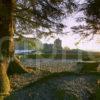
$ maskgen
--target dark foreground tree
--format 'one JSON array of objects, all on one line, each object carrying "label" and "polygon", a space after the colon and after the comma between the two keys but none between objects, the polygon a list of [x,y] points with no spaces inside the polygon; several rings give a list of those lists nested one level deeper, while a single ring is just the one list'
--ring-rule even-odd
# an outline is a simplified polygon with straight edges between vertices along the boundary
[{"label": "dark foreground tree", "polygon": [[[13,67],[13,69],[16,70],[16,68],[14,68],[16,66],[18,66],[18,70],[19,68],[18,72],[23,72],[21,71],[26,72],[22,66],[18,61],[16,57],[14,55],[14,42],[13,38],[14,34],[13,23],[13,16],[15,4],[15,0],[0,0],[0,95],[4,95],[9,94],[10,90],[10,85],[9,80],[7,74],[8,69],[9,65],[11,65],[10,67]],[[14,64],[10,64],[12,63],[15,63],[15,66],[11,66]]]},{"label": "dark foreground tree", "polygon": [[13,21],[12,18],[13,20],[12,16],[13,8],[14,3],[13,5],[13,0],[5,1],[7,0],[0,0],[0,95],[3,96],[7,94],[9,94],[10,90],[10,85],[9,80],[7,74],[7,67],[8,69],[10,59],[13,57],[14,52],[14,48],[13,35]]},{"label": "dark foreground tree", "polygon": [[[21,31],[22,33],[24,29],[24,33],[28,28],[28,31],[32,30],[33,33],[33,29],[35,30],[43,28],[48,29],[48,31],[43,33],[46,34],[50,34],[56,30],[61,30],[64,26],[59,20],[57,23],[57,20],[63,19],[65,12],[69,12],[72,11],[75,6],[72,0],[64,1],[66,0],[16,0],[0,0],[0,100],[2,99],[2,97],[10,93],[10,85],[9,80],[7,75],[7,71],[9,74],[14,73],[18,73],[27,72],[23,67],[23,66],[20,62],[16,57],[14,53],[14,33],[20,32]],[[42,34],[41,30],[38,30],[38,32]],[[15,28],[19,29],[15,32]],[[67,8],[70,10],[65,10]],[[13,26],[17,25],[16,26],[16,27]],[[68,6],[69,5],[71,6]]]},{"label": "dark foreground tree", "polygon": [[84,2],[79,5],[79,11],[83,13],[85,13],[83,14],[85,15],[80,17],[76,20],[80,22],[81,21],[83,21],[87,23],[83,25],[82,24],[78,26],[72,27],[73,31],[80,34],[81,35],[83,35],[82,39],[86,37],[91,35],[92,33],[92,37],[91,40],[93,38],[94,34],[100,34],[99,30],[100,32],[100,0],[84,0]]}]

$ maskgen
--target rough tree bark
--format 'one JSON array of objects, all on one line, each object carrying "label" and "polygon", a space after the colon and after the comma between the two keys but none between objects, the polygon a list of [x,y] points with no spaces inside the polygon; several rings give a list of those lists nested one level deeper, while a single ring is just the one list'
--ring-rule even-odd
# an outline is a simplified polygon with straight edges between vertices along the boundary
[{"label": "rough tree bark", "polygon": [[[11,69],[12,73],[17,72],[26,72],[21,64],[16,58],[14,55],[14,42],[13,38],[14,34],[13,25],[13,19],[14,9],[16,1],[17,0],[0,0],[0,100],[1,100],[2,96],[4,96],[8,94],[9,94],[10,90],[10,84],[7,74],[7,72],[11,73],[10,72]],[[12,71],[13,70],[15,71]]]}]

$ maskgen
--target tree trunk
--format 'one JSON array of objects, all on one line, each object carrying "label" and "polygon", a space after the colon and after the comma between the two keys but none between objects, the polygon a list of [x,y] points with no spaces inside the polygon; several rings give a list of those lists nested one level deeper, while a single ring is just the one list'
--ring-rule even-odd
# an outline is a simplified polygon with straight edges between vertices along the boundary
[{"label": "tree trunk", "polygon": [[4,96],[9,94],[10,90],[10,86],[9,83],[10,85],[9,80],[7,74],[7,67],[9,63],[8,64],[8,60],[9,59],[5,58],[1,61],[0,62],[0,96]]},{"label": "tree trunk", "polygon": [[7,74],[7,70],[9,63],[10,57],[12,57],[14,52],[14,48],[13,35],[13,21],[12,23],[13,19],[12,16],[13,8],[12,10],[13,6],[12,7],[13,3],[12,0],[0,0],[0,97],[1,99],[3,95],[4,96],[8,94],[9,94],[10,89],[10,85],[9,80]]},{"label": "tree trunk", "polygon": [[[14,11],[16,0],[0,0],[0,100],[1,100],[1,99],[4,95],[9,94],[10,89],[10,85],[9,80],[7,74],[8,67],[10,66],[11,70],[15,69],[13,72],[15,72],[16,71],[16,68],[18,73],[18,71],[19,69],[21,73],[23,69],[23,72],[27,72],[22,68],[22,66],[19,62],[14,56],[14,42],[13,38],[14,34],[13,25],[14,27],[13,22],[13,17]],[[19,66],[18,69],[17,68],[17,66]],[[12,68],[11,66],[12,64]]]},{"label": "tree trunk", "polygon": [[24,67],[23,65],[17,57],[14,57],[12,61],[10,61],[9,66],[7,71],[8,75],[18,74],[27,73],[27,71]]}]

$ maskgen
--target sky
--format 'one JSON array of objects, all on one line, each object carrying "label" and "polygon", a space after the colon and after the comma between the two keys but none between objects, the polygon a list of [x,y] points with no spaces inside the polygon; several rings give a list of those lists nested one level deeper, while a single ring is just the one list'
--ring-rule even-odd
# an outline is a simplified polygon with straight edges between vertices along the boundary
[{"label": "sky", "polygon": [[[83,22],[78,22],[77,24],[76,19],[79,15],[81,17],[82,16],[83,18],[84,14],[81,12],[79,13],[75,13],[67,18],[67,19],[62,20],[62,21],[66,26],[67,24],[67,28],[64,29],[64,32],[68,33],[65,35],[55,35],[54,38],[51,38],[50,36],[46,38],[44,37],[40,39],[42,42],[43,43],[53,43],[55,39],[60,38],[62,41],[62,47],[69,47],[71,49],[78,49],[76,48],[89,51],[99,51],[100,53],[100,35],[98,34],[99,35],[94,35],[93,39],[91,40],[87,39],[87,38],[83,40],[77,45],[74,44],[79,41],[80,37],[80,35],[78,34],[73,33],[71,29],[70,28],[70,27],[80,25],[80,24],[83,25],[87,23]],[[81,3],[85,1],[83,0],[75,0]],[[32,37],[31,34],[30,37]]]},{"label": "sky", "polygon": [[[71,49],[80,49],[88,51],[99,51],[100,53],[100,35],[99,34],[95,35],[94,35],[93,39],[89,40],[91,39],[89,39],[91,36],[82,40],[81,41],[78,45],[74,45],[79,41],[80,37],[80,35],[78,34],[73,33],[71,29],[70,28],[70,27],[80,25],[84,25],[87,23],[83,22],[78,22],[77,24],[76,20],[77,18],[82,16],[83,18],[84,16],[83,12],[78,12],[80,13],[75,12],[75,13],[66,19],[65,18],[62,22],[66,25],[67,25],[67,29],[66,27],[64,30],[65,33],[66,31],[67,35],[59,35],[55,36],[55,38],[49,38],[51,37],[44,39],[46,38],[42,38],[41,41],[44,43],[53,43],[56,38],[59,38],[62,40],[62,47],[69,47]],[[78,1],[80,3],[82,3],[86,0],[75,0]],[[70,33],[67,33],[68,31]]]},{"label": "sky", "polygon": [[65,47],[67,47],[71,49],[80,49],[88,51],[95,51],[100,52],[100,35],[94,35],[94,38],[90,40],[91,39],[87,39],[81,40],[81,42],[77,45],[74,44],[77,42],[78,42],[80,36],[78,35],[64,35],[62,36],[57,36],[54,38],[49,38],[51,37],[46,38],[42,38],[41,41],[44,43],[48,43],[48,44],[52,43],[53,44],[55,39],[60,38],[62,41],[62,45],[63,49]]},{"label": "sky", "polygon": [[68,18],[63,20],[63,22],[66,26],[67,24],[67,28],[64,29],[64,32],[68,33],[65,35],[55,35],[55,38],[49,38],[51,37],[46,38],[42,38],[41,41],[44,43],[53,43],[55,39],[60,38],[62,41],[62,47],[69,47],[71,49],[78,49],[76,48],[88,51],[100,51],[100,35],[98,34],[99,35],[94,35],[93,39],[90,40],[90,38],[91,36],[83,40],[82,39],[78,45],[75,45],[76,42],[77,44],[78,40],[79,42],[80,36],[81,35],[73,33],[71,29],[70,28],[70,27],[80,25],[80,24],[83,25],[87,24],[84,22],[78,22],[77,24],[76,19],[78,16],[84,16],[84,14],[82,13],[77,13],[72,15]]},{"label": "sky", "polygon": [[[78,23],[77,24],[75,18],[76,20],[77,16],[83,16],[82,13],[80,13],[75,15],[74,15],[64,20],[63,19],[63,23],[67,25],[67,28],[63,30],[68,34],[64,35],[54,35],[54,37],[53,38],[49,36],[45,38],[46,37],[44,37],[39,40],[43,43],[52,43],[53,44],[55,39],[60,38],[62,41],[62,45],[63,49],[65,47],[67,47],[71,49],[80,49],[88,51],[99,51],[100,53],[100,35],[98,34],[99,35],[94,35],[93,39],[89,40],[91,39],[89,39],[90,37],[83,40],[81,40],[81,42],[77,45],[74,44],[77,43],[79,41],[80,37],[80,35],[78,34],[73,33],[70,28],[71,26],[75,26],[76,25],[77,26],[79,24],[86,24],[84,22]],[[28,36],[31,37],[32,37],[32,33],[31,35]],[[34,35],[33,36],[34,38]]]}]

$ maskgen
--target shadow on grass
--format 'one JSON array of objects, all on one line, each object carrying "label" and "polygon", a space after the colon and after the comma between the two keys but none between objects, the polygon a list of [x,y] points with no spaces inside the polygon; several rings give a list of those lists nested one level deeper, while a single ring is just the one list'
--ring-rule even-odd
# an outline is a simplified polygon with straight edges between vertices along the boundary
[{"label": "shadow on grass", "polygon": [[[24,87],[14,92],[16,93],[17,92],[18,94],[19,91],[23,91],[28,89],[29,88],[37,86],[39,86],[44,83],[47,83],[50,79],[54,79],[59,78],[65,76],[63,77],[68,76],[66,77],[70,76],[74,76],[79,77],[84,75],[85,76],[93,75],[94,76],[100,77],[100,73],[95,72],[83,73],[68,72],[63,72],[59,73],[53,73],[43,77],[44,78],[41,78],[38,80],[32,83],[31,83]],[[66,100],[66,99],[65,99],[64,99],[66,94],[64,90],[57,90],[53,91],[55,94],[55,99],[52,100],[65,100]],[[72,94],[67,94],[67,98],[68,97],[70,96],[71,97],[67,99],[67,100],[78,100],[76,96]],[[10,98],[12,98],[14,93],[12,93],[11,96],[8,97],[4,100],[15,100]],[[99,98],[100,96],[99,97],[100,92],[100,88],[97,92],[96,90],[97,93],[95,94],[97,98]],[[91,99],[92,100],[100,100],[100,99]],[[34,98],[33,100],[35,100]]]}]

